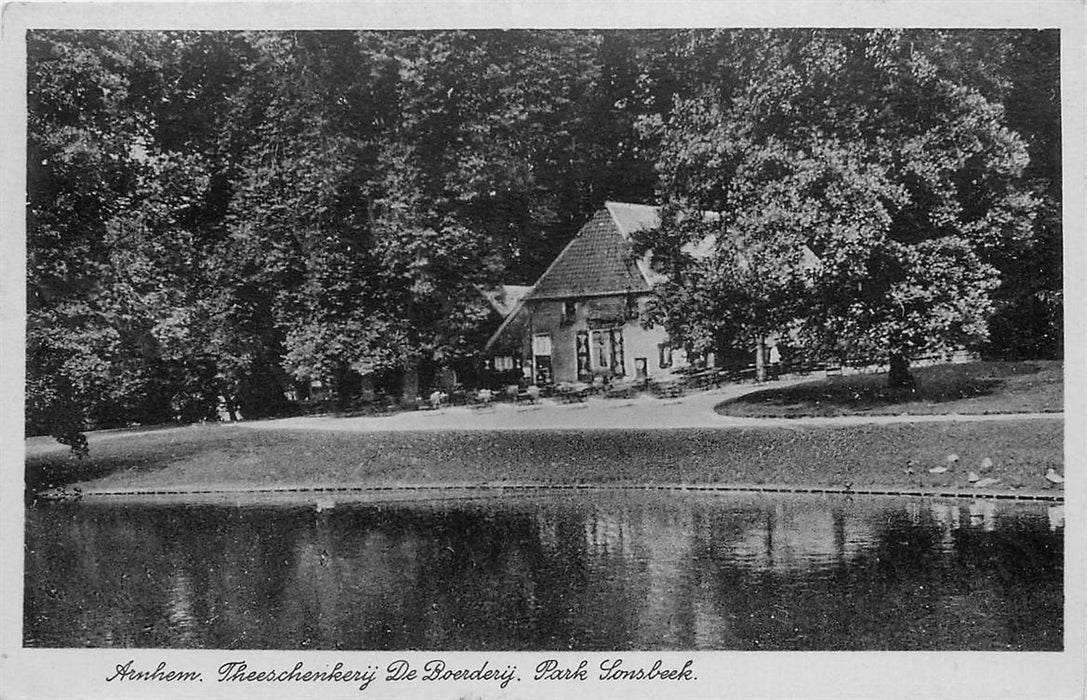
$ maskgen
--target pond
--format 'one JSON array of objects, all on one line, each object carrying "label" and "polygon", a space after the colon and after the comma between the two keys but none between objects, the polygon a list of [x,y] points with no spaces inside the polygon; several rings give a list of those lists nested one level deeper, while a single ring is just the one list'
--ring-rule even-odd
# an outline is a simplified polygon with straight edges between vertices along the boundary
[{"label": "pond", "polygon": [[672,494],[626,491],[412,503],[339,502],[319,510],[313,501],[290,504],[194,504],[91,501],[27,507],[24,644],[33,647],[103,647],[255,649],[600,650],[726,649],[733,650],[1061,650],[1063,641],[1063,506],[917,499]]}]

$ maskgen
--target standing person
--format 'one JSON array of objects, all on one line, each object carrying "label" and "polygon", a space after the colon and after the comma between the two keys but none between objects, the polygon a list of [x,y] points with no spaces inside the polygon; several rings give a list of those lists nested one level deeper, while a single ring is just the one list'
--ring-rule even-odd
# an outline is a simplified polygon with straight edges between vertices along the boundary
[{"label": "standing person", "polygon": [[768,359],[769,367],[769,374],[771,379],[775,379],[779,376],[780,360],[780,352],[776,344],[770,347]]}]

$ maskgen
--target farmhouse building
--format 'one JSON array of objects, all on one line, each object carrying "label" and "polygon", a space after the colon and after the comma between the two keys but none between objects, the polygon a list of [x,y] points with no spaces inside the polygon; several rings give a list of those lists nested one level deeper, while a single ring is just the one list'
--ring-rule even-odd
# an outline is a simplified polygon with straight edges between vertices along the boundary
[{"label": "farmhouse building", "polygon": [[660,224],[658,208],[645,205],[608,202],[582,228],[524,296],[512,307],[508,316],[485,346],[496,367],[521,366],[524,376],[537,385],[571,382],[588,382],[599,376],[637,378],[662,377],[687,364],[682,352],[672,348],[663,327],[643,328],[640,320],[653,293],[653,274],[646,261],[632,256],[631,237],[636,231],[656,229]]},{"label": "farmhouse building", "polygon": [[[650,268],[648,257],[634,257],[631,239],[636,232],[657,229],[661,223],[658,207],[608,201],[578,232],[531,288],[514,288],[508,314],[486,345],[490,365],[497,371],[517,372],[518,377],[538,385],[592,381],[599,377],[662,380],[689,366],[683,348],[673,347],[663,327],[646,328],[641,323],[653,294],[653,285],[664,278]],[[749,361],[760,367],[777,356],[777,335],[760,339],[740,361],[746,365]],[[710,255],[715,245],[712,236],[687,250],[695,257]],[[801,247],[802,265],[809,270],[820,266],[819,258],[806,246]],[[697,360],[707,366],[716,365],[713,352]],[[717,214],[705,213],[705,217],[714,219]]]}]

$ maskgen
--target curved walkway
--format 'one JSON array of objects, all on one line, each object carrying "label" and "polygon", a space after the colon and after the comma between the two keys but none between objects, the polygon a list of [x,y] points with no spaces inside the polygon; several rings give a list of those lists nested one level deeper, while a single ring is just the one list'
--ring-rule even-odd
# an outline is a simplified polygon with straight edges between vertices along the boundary
[{"label": "curved walkway", "polygon": [[[764,388],[752,385],[734,385],[670,400],[644,396],[628,399],[591,398],[582,403],[562,405],[546,400],[535,406],[517,406],[503,403],[484,408],[450,407],[437,410],[403,412],[386,416],[361,416],[353,417],[319,416],[241,422],[236,425],[257,429],[296,429],[363,432],[501,430],[623,429],[740,428],[823,426],[933,422],[982,422],[1033,419],[1063,420],[1064,413],[855,415],[838,417],[776,418],[753,418],[721,416],[713,410],[718,403]],[[779,382],[778,387],[810,379],[793,382]]]}]

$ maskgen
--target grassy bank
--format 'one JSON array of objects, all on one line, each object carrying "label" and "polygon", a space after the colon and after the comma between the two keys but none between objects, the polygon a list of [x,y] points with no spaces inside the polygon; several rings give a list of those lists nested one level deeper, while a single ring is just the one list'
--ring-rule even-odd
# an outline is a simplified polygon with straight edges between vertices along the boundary
[{"label": "grassy bank", "polygon": [[[966,474],[988,456],[995,464],[989,475],[1002,480],[995,488],[1056,489],[1042,477],[1049,466],[1063,471],[1063,421],[1039,419],[980,423],[930,423],[828,427],[590,431],[457,432],[365,434],[292,430],[256,430],[227,426],[199,426],[136,434],[91,435],[91,457],[81,461],[68,458],[64,449],[41,442],[28,444],[26,485],[30,491],[76,483],[83,487],[144,488],[298,484],[474,483],[482,481],[609,482],[693,482],[879,486],[969,487]],[[930,474],[927,468],[941,464],[951,452],[961,457],[957,467],[945,474]]]},{"label": "grassy bank", "polygon": [[1052,361],[1030,361],[1026,362],[983,362],[938,365],[913,369],[914,390],[889,390],[886,373],[833,377],[783,388],[769,388],[721,404],[715,409],[722,415],[745,417],[783,417],[912,414],[978,414],[1056,412],[1063,410],[1063,363]]}]

